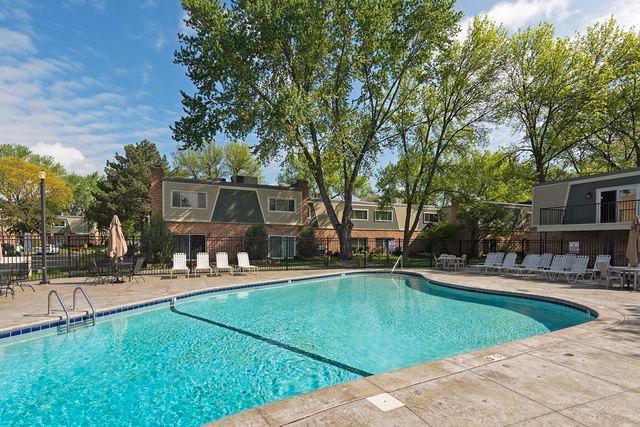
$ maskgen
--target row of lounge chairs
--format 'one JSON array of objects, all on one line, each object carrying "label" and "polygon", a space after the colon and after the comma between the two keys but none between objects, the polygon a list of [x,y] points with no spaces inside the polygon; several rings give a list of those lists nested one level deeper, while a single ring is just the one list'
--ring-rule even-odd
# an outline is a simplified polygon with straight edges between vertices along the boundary
[{"label": "row of lounge chairs", "polygon": [[589,275],[591,279],[595,278],[596,273],[601,272],[610,265],[611,255],[597,255],[593,269],[588,269],[589,257],[585,255],[568,254],[564,255],[554,255],[550,253],[538,254],[527,254],[521,263],[517,263],[517,255],[514,251],[509,253],[499,252],[492,252],[487,255],[483,264],[467,266],[467,269],[480,273],[488,273],[495,272],[506,275],[537,275],[549,280],[563,279],[574,282]]},{"label": "row of lounge chairs", "polygon": [[[251,265],[248,252],[237,252],[238,266],[230,266],[227,252],[217,252],[215,255],[215,266],[211,268],[209,252],[201,252],[196,254],[196,265],[193,271],[194,274],[202,273],[219,275],[223,272],[228,272],[232,275],[237,272],[254,272],[256,275],[259,269],[256,265]],[[177,274],[184,273],[189,277],[191,273],[191,269],[187,266],[187,257],[186,253],[175,253],[173,256],[173,265],[171,271],[171,278]]]}]

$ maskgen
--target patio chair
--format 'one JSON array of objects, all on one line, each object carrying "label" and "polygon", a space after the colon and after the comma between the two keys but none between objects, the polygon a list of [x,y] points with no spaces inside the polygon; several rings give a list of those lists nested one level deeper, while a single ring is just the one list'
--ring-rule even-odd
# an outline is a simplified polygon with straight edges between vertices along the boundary
[{"label": "patio chair", "polygon": [[132,268],[128,277],[130,283],[132,279],[136,281],[136,283],[139,283],[138,280],[140,278],[144,281],[146,281],[143,275],[140,275],[141,270],[143,265],[145,261],[145,257],[139,257],[138,259],[137,257],[135,264],[133,264]]},{"label": "patio chair", "polygon": [[11,269],[9,279],[9,284],[12,288],[19,287],[23,292],[25,287],[30,287],[33,292],[35,292],[35,288],[31,284],[26,282],[25,279],[28,275],[28,267],[26,263],[19,263],[17,264],[11,264]]},{"label": "patio chair", "polygon": [[579,256],[575,257],[569,257],[569,259],[574,258],[572,263],[571,268],[563,273],[559,273],[558,276],[564,275],[565,278],[568,282],[570,277],[574,277],[572,283],[575,283],[579,277],[584,278],[587,273],[586,271],[589,260],[589,256]]},{"label": "patio chair", "polygon": [[195,273],[205,272],[211,276],[214,272],[210,265],[210,260],[208,252],[198,252],[196,258],[196,262]]},{"label": "patio chair", "polygon": [[238,270],[242,272],[245,271],[252,271],[257,275],[259,268],[256,266],[250,264],[249,256],[247,252],[239,252],[238,254],[237,252],[238,266]]},{"label": "patio chair", "polygon": [[590,280],[594,280],[596,277],[596,275],[599,271],[597,267],[598,263],[601,262],[606,262],[609,266],[611,259],[611,255],[599,254],[601,255],[597,255],[592,269],[587,269],[587,273],[590,274]]},{"label": "patio chair", "polygon": [[540,271],[543,278],[547,278],[552,281],[559,273],[563,273],[566,269],[565,267],[568,261],[569,256],[565,255],[555,255],[549,268]]},{"label": "patio chair", "polygon": [[541,259],[541,255],[535,254],[528,254],[525,258],[521,264],[516,264],[511,268],[506,270],[506,274],[512,273],[516,275],[519,274],[535,274],[538,270],[539,264]]},{"label": "patio chair", "polygon": [[512,268],[513,268],[516,262],[517,258],[517,254],[515,252],[511,252],[507,254],[506,254],[503,260],[503,262],[498,265],[494,265],[493,267],[489,268],[489,270],[495,270],[501,274],[507,270],[505,269]]},{"label": "patio chair", "polygon": [[466,267],[467,256],[466,254],[462,254],[460,258],[456,259],[455,267],[453,267],[457,270]]},{"label": "patio chair", "polygon": [[186,277],[190,277],[190,270],[187,265],[187,260],[186,253],[173,253],[173,264],[171,270],[171,277],[174,277],[178,273],[186,273]]},{"label": "patio chair", "polygon": [[540,260],[539,265],[539,269],[546,269],[550,268],[554,255],[551,253],[543,253]]},{"label": "patio chair", "polygon": [[440,257],[436,257],[433,254],[435,262],[436,268],[437,269],[441,269],[439,268],[445,269],[447,264],[448,254],[444,253],[439,256]]},{"label": "patio chair", "polygon": [[228,254],[225,252],[216,252],[216,266],[214,270],[216,275],[220,275],[222,271],[228,271],[232,275],[234,274],[234,270],[232,266],[229,265],[228,258]]},{"label": "patio chair", "polygon": [[495,264],[496,258],[498,254],[494,252],[489,252],[491,253],[488,253],[485,259],[483,264],[471,265],[470,264],[467,268],[476,270],[476,272],[481,272],[482,270],[486,271],[487,268],[492,266]]},{"label": "patio chair", "polygon": [[86,284],[90,279],[93,284],[101,284],[106,283],[107,279],[107,275],[105,274],[105,270],[99,267],[97,263],[95,258],[92,258],[89,264],[89,275],[85,279],[83,283]]},{"label": "patio chair", "polygon": [[606,290],[610,288],[609,287],[610,283],[616,280],[620,283],[620,287],[622,290],[624,282],[623,274],[616,273],[611,270],[610,266],[608,261],[598,261],[594,267],[600,272],[600,275],[598,283],[602,283],[604,281]]},{"label": "patio chair", "polygon": [[11,285],[11,269],[7,268],[2,268],[4,269],[0,269],[0,293],[1,295],[3,288],[5,292],[5,297],[8,297],[9,290],[12,294],[12,298],[15,298],[15,291]]}]

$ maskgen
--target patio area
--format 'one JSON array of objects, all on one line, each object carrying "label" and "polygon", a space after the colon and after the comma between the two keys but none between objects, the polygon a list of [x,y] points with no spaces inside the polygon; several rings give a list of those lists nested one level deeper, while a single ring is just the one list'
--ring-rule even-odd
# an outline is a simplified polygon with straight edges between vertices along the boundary
[{"label": "patio area", "polygon": [[[428,270],[414,270],[431,279],[456,285],[564,299],[590,307],[599,313],[598,319],[578,326],[490,348],[364,378],[269,404],[220,420],[218,424],[275,426],[289,424],[414,425],[640,425],[640,313],[640,293],[600,288],[588,283],[567,284]],[[84,286],[98,311],[206,289],[266,281],[336,273],[342,270],[263,271],[257,275],[164,279],[147,276],[146,281]],[[83,281],[65,279],[43,286],[35,286],[37,292],[17,290],[15,299],[0,297],[0,331],[56,320],[60,317],[47,316],[47,294],[52,289],[57,289],[69,304],[73,289]]]}]

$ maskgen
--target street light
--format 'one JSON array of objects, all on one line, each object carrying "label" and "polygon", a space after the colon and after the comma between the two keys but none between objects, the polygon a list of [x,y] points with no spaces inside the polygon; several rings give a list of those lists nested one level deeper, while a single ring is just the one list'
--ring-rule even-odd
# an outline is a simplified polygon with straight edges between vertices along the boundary
[{"label": "street light", "polygon": [[49,284],[49,281],[47,279],[47,270],[46,249],[47,245],[46,226],[46,217],[45,194],[45,185],[46,171],[39,171],[40,185],[40,196],[41,218],[41,242],[42,264],[42,274],[40,284]]}]

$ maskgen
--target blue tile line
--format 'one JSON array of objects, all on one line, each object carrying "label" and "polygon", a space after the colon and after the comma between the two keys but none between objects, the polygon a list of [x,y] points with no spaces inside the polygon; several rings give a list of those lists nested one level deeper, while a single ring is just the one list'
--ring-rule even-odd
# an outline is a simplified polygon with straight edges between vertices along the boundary
[{"label": "blue tile line", "polygon": [[[349,275],[368,274],[390,274],[390,270],[370,270],[328,274],[319,276],[295,278],[241,285],[202,290],[170,297],[166,297],[143,303],[139,303],[113,309],[96,312],[97,318],[170,302],[174,299],[179,300],[192,297],[241,289],[246,289],[318,279],[340,277]],[[597,318],[597,312],[585,306],[549,297],[536,296],[497,290],[479,289],[445,283],[428,279],[419,273],[407,271],[400,273],[394,273],[400,275],[406,275],[423,278],[433,285],[454,289],[478,293],[498,295],[530,300],[534,300],[558,305],[577,310]],[[0,333],[0,340],[24,334],[66,325],[66,319]],[[91,319],[90,313],[70,319],[70,323],[77,323]]]}]

